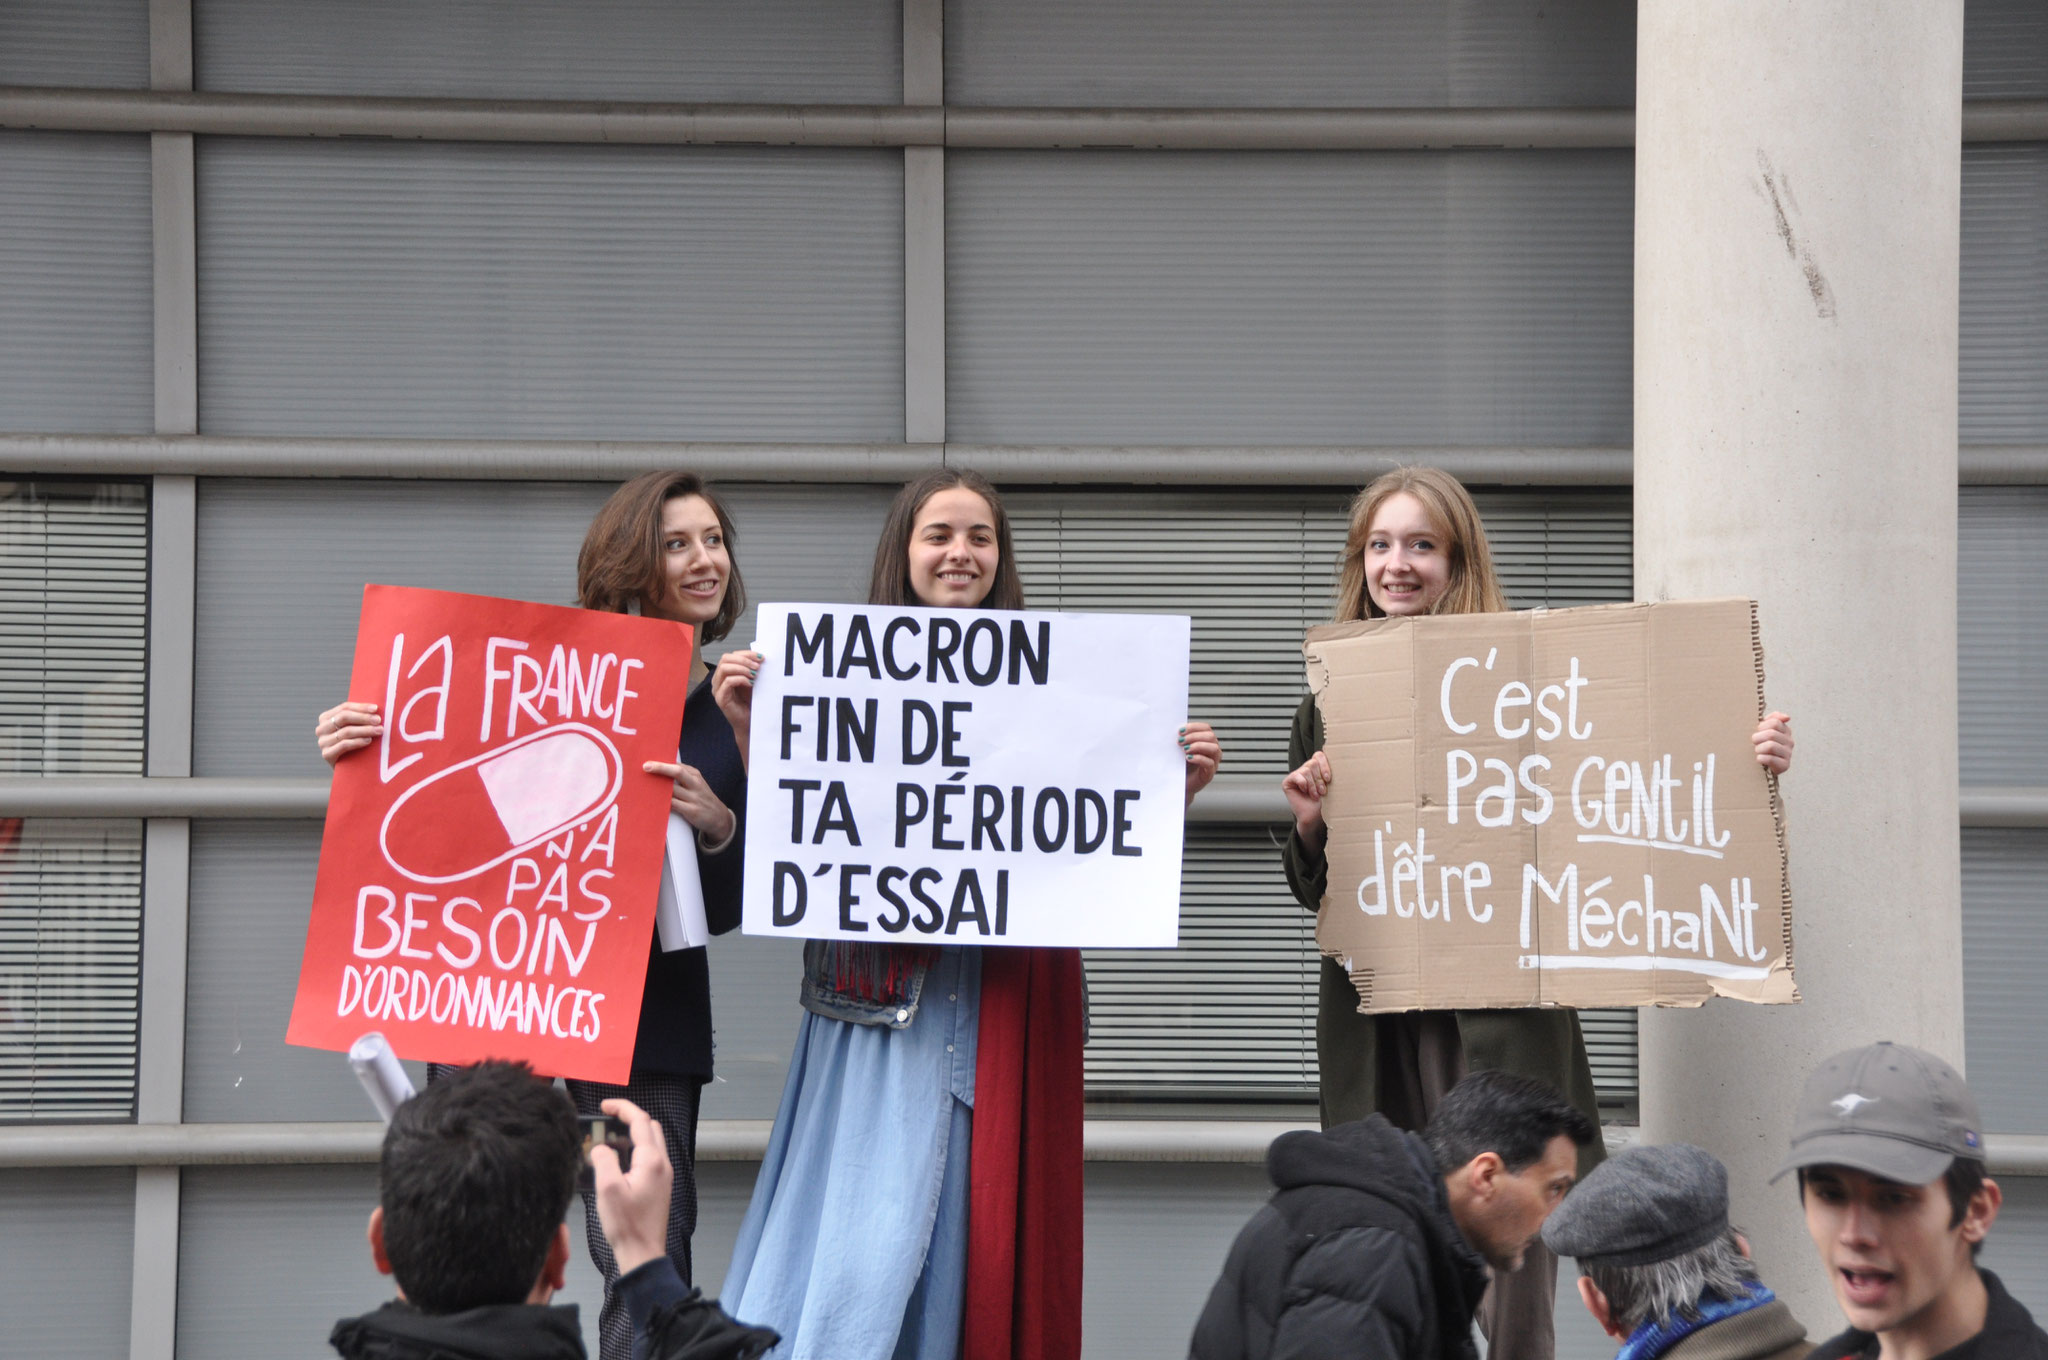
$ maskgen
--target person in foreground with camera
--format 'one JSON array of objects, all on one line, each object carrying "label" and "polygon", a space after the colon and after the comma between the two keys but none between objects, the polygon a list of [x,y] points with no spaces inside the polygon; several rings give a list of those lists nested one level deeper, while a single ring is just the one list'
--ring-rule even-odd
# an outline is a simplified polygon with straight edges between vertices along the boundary
[{"label": "person in foreground with camera", "polygon": [[[399,1298],[372,1313],[337,1323],[329,1343],[349,1360],[586,1360],[578,1308],[550,1302],[563,1285],[571,1239],[564,1219],[583,1163],[583,1129],[568,1097],[521,1064],[491,1061],[449,1073],[396,1108],[380,1156],[380,1196],[367,1230],[376,1269],[395,1278]],[[776,1332],[737,1323],[683,1282],[665,1248],[672,1171],[659,1125],[628,1100],[605,1100],[605,1112],[628,1121],[632,1147],[625,1170],[615,1149],[602,1143],[590,1150],[600,1221],[620,1265],[620,1289],[633,1320],[635,1360],[753,1360],[777,1343]]]},{"label": "person in foreground with camera", "polygon": [[1401,1132],[1379,1114],[1320,1132],[1295,1131],[1275,1139],[1266,1160],[1277,1193],[1238,1235],[1193,1335],[1190,1360],[1474,1360],[1473,1320],[1490,1271],[1515,1271],[1575,1179],[1580,1149],[1599,1136],[1597,1126],[1551,1086],[1498,1069],[1465,1076],[1444,1095],[1422,1136]]},{"label": "person in foreground with camera", "polygon": [[1745,1238],[1729,1224],[1727,1170],[1711,1154],[1688,1144],[1674,1144],[1626,1149],[1596,1168],[1544,1225],[1542,1238],[1554,1254],[1575,1258],[1582,1272],[1577,1291],[1595,1322],[1621,1345],[1617,1360],[1802,1360],[1813,1348],[1802,1325],[1760,1280]]}]

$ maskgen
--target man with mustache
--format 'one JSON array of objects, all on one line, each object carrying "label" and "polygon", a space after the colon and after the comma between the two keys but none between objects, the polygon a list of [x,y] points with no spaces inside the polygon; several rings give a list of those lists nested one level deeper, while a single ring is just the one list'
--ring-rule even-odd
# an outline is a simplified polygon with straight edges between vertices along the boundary
[{"label": "man with mustache", "polygon": [[1488,1279],[1487,1268],[1513,1271],[1575,1179],[1579,1148],[1599,1135],[1591,1121],[1550,1087],[1529,1079],[1490,1069],[1466,1077],[1448,1091],[1421,1137],[1398,1130],[1379,1114],[1321,1132],[1295,1131],[1275,1139],[1266,1159],[1277,1193],[1238,1235],[1193,1336],[1191,1360],[1303,1360],[1321,1358],[1474,1357],[1471,1322]]}]

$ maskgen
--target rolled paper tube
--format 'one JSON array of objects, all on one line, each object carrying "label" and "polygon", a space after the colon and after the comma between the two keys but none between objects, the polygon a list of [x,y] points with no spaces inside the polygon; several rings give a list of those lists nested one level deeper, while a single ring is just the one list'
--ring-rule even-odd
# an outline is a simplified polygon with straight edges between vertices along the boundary
[{"label": "rolled paper tube", "polygon": [[416,1094],[412,1082],[381,1032],[370,1032],[357,1039],[348,1051],[349,1062],[384,1122],[389,1123],[398,1105]]}]

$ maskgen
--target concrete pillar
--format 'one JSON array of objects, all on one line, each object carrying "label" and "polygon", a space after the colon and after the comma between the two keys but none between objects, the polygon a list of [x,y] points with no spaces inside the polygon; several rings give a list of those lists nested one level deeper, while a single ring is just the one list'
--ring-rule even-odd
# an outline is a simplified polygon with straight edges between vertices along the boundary
[{"label": "concrete pillar", "polygon": [[1804,1229],[1794,1189],[1764,1184],[1786,1149],[1793,1098],[1818,1058],[1883,1037],[1923,1046],[1961,1064],[1963,1043],[1956,726],[1957,370],[1962,0],[1641,0],[1637,83],[1635,331],[1635,571],[1639,599],[1741,594],[1760,599],[1769,703],[1792,713],[1799,750],[1786,785],[1800,1006],[1759,1007],[1721,1000],[1694,1011],[1643,1012],[1643,1127],[1648,1140],[1698,1142],[1728,1163],[1736,1220],[1749,1230],[1766,1279],[1818,1336],[1840,1329],[1840,1315]]}]

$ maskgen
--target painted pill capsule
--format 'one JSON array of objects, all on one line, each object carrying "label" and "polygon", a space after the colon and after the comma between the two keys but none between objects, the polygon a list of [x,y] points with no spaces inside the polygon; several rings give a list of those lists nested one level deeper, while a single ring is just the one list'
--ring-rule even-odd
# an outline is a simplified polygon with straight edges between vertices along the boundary
[{"label": "painted pill capsule", "polygon": [[607,737],[586,725],[571,723],[543,729],[436,773],[400,795],[387,812],[379,838],[386,861],[401,875],[421,883],[446,883],[468,878],[491,868],[602,812],[616,797],[621,785],[622,758]]}]

